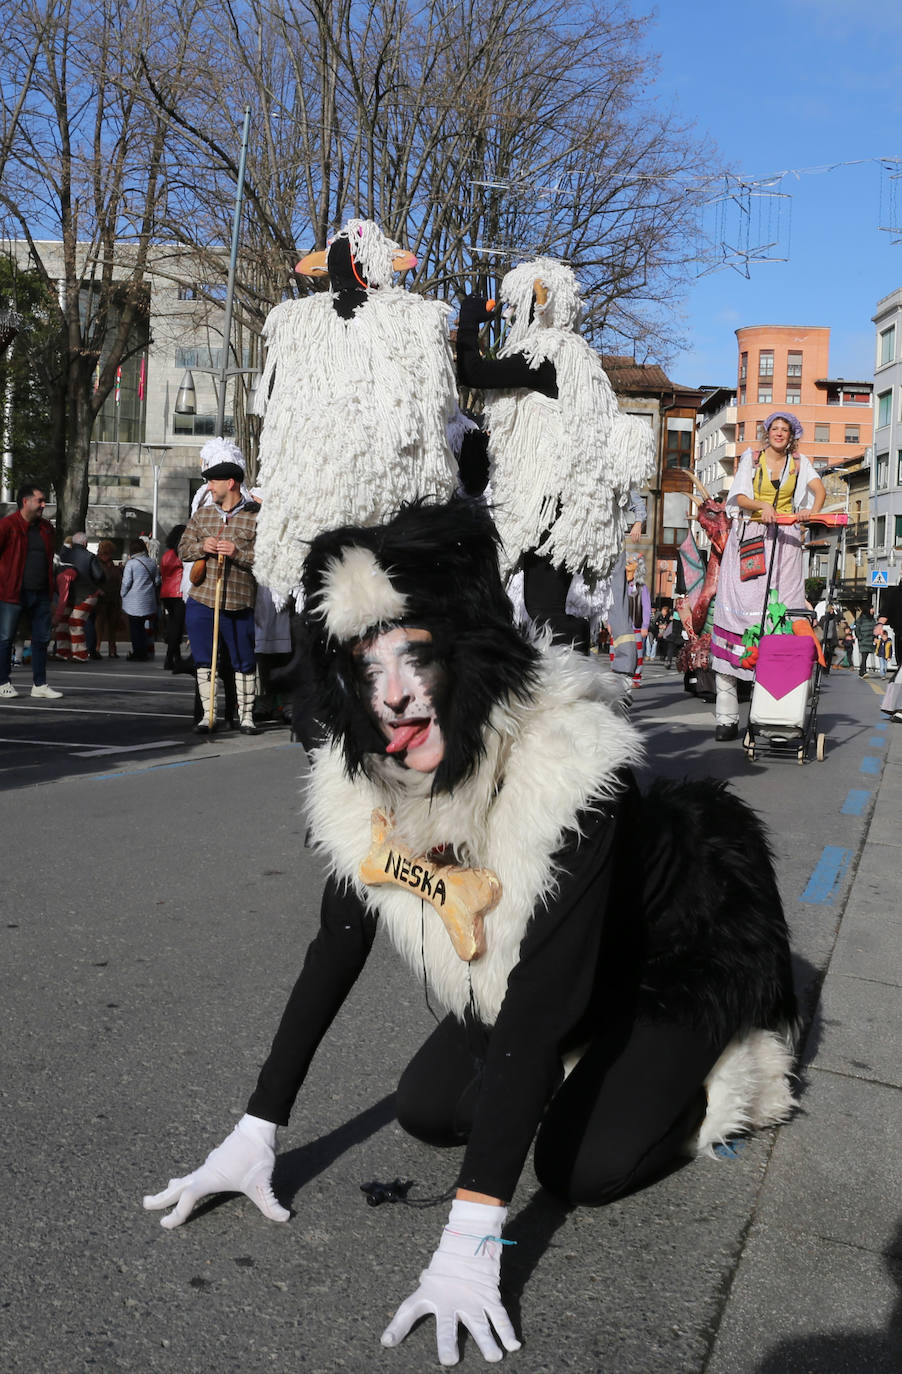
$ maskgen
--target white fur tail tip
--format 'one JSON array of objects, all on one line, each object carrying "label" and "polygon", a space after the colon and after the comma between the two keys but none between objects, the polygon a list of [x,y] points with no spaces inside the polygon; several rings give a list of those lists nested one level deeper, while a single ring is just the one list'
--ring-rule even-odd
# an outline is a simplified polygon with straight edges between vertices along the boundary
[{"label": "white fur tail tip", "polygon": [[714,1145],[726,1143],[730,1138],[783,1122],[792,1115],[795,1105],[790,1085],[793,1074],[794,1053],[789,1041],[774,1031],[754,1030],[731,1041],[717,1061],[705,1082],[708,1104],[706,1115],[697,1134],[687,1142],[686,1151],[691,1155],[705,1154],[714,1157]]}]

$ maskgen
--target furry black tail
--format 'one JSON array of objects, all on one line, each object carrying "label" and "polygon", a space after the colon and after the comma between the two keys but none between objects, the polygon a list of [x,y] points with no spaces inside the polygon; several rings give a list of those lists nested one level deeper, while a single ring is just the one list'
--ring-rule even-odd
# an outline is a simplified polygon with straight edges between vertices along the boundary
[{"label": "furry black tail", "polygon": [[653,837],[645,896],[647,943],[640,998],[643,1012],[655,1018],[663,1016],[703,1029],[719,1044],[750,1028],[770,1029],[795,1038],[798,1012],[792,978],[789,938],[766,830],[757,814],[719,781],[655,783],[642,801],[642,834]]}]

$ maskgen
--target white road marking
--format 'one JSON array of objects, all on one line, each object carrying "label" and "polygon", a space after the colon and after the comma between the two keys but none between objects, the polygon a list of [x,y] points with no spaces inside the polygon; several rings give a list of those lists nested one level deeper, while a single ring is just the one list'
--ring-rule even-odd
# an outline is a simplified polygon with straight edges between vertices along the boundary
[{"label": "white road marking", "polygon": [[18,738],[13,739],[0,737],[0,744],[23,744],[42,747],[52,747],[84,751],[83,757],[135,752],[168,747],[177,747],[185,742],[176,740],[166,740],[130,746],[111,746],[99,748],[92,742],[87,743],[43,740],[34,740]]},{"label": "white road marking", "polygon": [[[133,710],[98,709],[73,707],[68,705],[59,709],[67,716],[77,714],[121,715],[137,720],[151,718],[165,718],[186,720],[189,711],[171,712],[148,712]],[[40,705],[24,700],[20,703],[7,702],[4,698],[3,709],[12,712],[26,710],[54,713],[54,705],[50,703]]]}]

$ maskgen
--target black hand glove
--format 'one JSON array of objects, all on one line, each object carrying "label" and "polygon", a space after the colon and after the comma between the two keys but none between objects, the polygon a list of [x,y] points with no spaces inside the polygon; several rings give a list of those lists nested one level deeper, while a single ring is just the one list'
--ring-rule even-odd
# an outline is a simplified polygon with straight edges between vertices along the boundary
[{"label": "black hand glove", "polygon": [[486,297],[470,294],[465,297],[461,303],[459,313],[458,327],[463,329],[472,328],[478,328],[482,325],[491,317],[491,313],[487,308]]}]

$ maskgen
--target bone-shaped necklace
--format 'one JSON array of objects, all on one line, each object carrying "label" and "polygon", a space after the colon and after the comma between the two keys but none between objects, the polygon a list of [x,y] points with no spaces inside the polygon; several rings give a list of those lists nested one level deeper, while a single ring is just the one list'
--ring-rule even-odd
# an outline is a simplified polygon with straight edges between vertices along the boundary
[{"label": "bone-shaped necklace", "polygon": [[429,856],[415,855],[392,837],[392,817],[377,808],[371,815],[372,835],[371,848],[359,867],[360,878],[368,885],[392,884],[418,896],[432,905],[446,927],[456,953],[468,964],[485,952],[484,918],[499,902],[503,889],[499,878],[488,868],[469,868],[437,861]]}]

